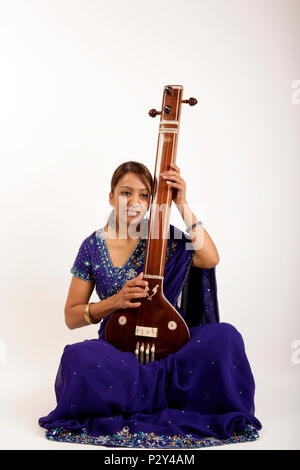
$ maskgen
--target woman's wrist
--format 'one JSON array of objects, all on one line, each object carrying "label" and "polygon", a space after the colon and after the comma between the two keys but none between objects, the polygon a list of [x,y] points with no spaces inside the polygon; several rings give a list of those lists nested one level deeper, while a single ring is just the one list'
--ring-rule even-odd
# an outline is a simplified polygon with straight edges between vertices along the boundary
[{"label": "woman's wrist", "polygon": [[186,228],[186,232],[189,233],[193,230],[199,225],[203,225],[203,223],[202,222],[198,220],[198,221]]},{"label": "woman's wrist", "polygon": [[96,303],[93,303],[90,307],[90,314],[91,318],[98,322],[118,309],[118,305],[117,301],[118,297],[118,294],[115,294],[111,296]]},{"label": "woman's wrist", "polygon": [[203,225],[192,211],[190,207],[189,206],[187,201],[185,201],[178,204],[177,203],[177,207],[188,230],[189,231],[193,230],[192,229],[193,225],[201,223]]}]

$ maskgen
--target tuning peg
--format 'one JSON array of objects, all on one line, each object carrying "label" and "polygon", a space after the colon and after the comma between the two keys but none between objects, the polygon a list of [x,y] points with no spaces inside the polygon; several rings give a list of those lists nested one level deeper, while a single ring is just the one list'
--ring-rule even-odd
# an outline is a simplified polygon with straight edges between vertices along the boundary
[{"label": "tuning peg", "polygon": [[[162,113],[154,109],[152,109],[149,111],[149,115],[152,117],[156,117],[156,115],[161,115]],[[167,105],[165,105],[163,109],[163,110],[166,114],[170,114],[171,110],[171,106]]]},{"label": "tuning peg", "polygon": [[187,103],[191,106],[193,106],[197,104],[197,100],[194,98],[192,97],[187,100],[181,100],[182,103]]},{"label": "tuning peg", "polygon": [[156,109],[151,109],[148,114],[152,117],[154,118],[158,115],[161,115],[161,112],[157,111]]}]

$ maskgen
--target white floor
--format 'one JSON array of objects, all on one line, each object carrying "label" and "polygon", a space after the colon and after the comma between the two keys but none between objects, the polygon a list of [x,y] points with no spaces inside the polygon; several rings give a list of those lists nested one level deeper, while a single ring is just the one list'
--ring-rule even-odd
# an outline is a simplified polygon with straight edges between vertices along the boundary
[{"label": "white floor", "polygon": [[[37,370],[27,369],[23,367],[8,368],[2,364],[0,369],[1,379],[1,430],[0,449],[60,449],[97,450],[102,449],[109,450],[113,448],[90,445],[83,445],[50,441],[45,438],[45,431],[37,425],[38,417],[44,416],[54,409],[56,404],[55,399],[53,378],[56,372],[56,366]],[[297,388],[293,386],[293,377],[289,376],[289,380],[282,380],[276,384],[264,380],[264,387],[256,397],[256,415],[263,424],[263,428],[260,432],[260,439],[256,441],[242,444],[233,444],[208,448],[217,450],[244,449],[300,449],[299,402]]]}]

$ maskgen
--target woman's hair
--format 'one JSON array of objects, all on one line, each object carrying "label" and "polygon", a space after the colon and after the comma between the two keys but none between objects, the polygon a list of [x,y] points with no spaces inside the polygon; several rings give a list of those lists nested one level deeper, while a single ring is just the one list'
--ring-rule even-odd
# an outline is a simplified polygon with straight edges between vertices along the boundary
[{"label": "woman's hair", "polygon": [[[143,164],[135,161],[129,161],[123,163],[117,167],[112,176],[111,181],[111,191],[114,195],[114,190],[120,179],[127,173],[131,172],[136,174],[150,190],[152,194],[154,182],[151,174],[147,167]],[[115,220],[113,219],[114,211],[113,209],[107,221],[108,224],[115,227]]]},{"label": "woman's hair", "polygon": [[151,174],[147,167],[141,163],[134,161],[130,161],[123,163],[117,167],[113,174],[111,181],[111,191],[114,195],[114,190],[119,181],[126,173],[131,172],[136,174],[146,185],[146,186],[150,187],[151,193],[153,189],[153,179]]}]

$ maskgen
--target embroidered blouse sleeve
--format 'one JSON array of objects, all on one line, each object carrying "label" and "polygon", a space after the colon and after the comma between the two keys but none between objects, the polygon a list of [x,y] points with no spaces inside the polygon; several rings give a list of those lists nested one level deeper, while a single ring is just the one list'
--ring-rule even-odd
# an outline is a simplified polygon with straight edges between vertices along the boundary
[{"label": "embroidered blouse sleeve", "polygon": [[89,250],[88,245],[89,237],[82,242],[77,255],[72,267],[70,271],[73,275],[81,279],[91,282],[95,282]]}]

